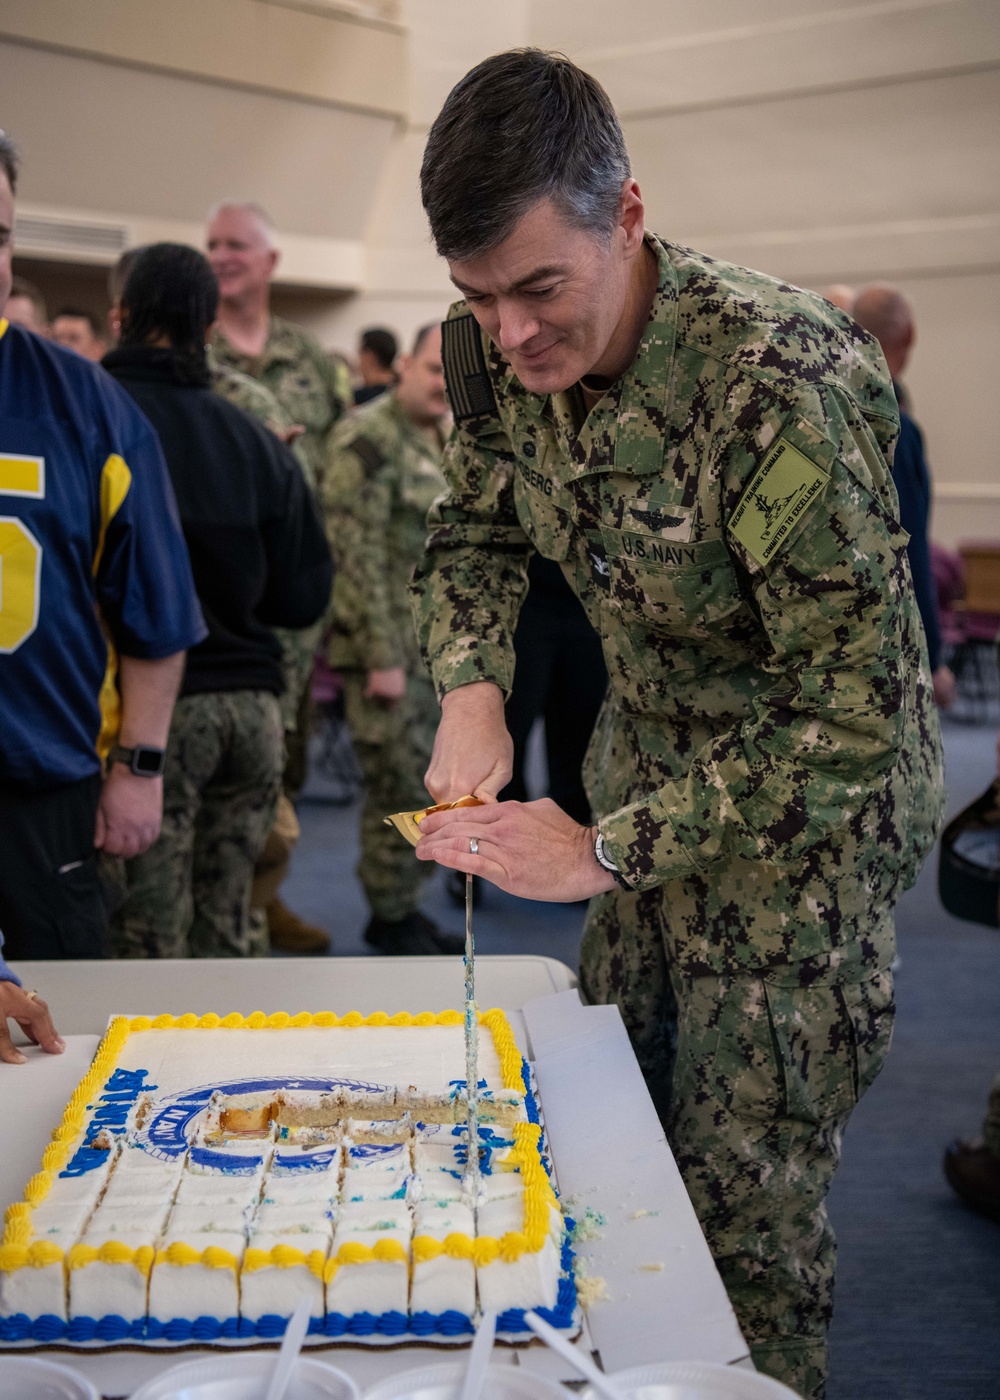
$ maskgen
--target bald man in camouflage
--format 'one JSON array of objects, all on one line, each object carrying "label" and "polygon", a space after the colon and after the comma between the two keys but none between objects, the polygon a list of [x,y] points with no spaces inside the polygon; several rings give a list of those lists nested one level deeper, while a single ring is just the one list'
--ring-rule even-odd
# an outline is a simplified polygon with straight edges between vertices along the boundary
[{"label": "bald man in camouflage", "polygon": [[[893,905],[932,845],[942,806],[941,746],[927,660],[888,463],[899,424],[890,381],[877,345],[824,299],[650,235],[617,120],[600,85],[563,58],[528,50],[488,58],[454,88],[429,134],[421,182],[433,237],[463,298],[445,323],[443,356],[456,429],[443,460],[450,493],[435,507],[414,594],[422,641],[443,705],[427,786],[437,802],[475,791],[487,805],[427,817],[416,853],[533,899],[591,900],[581,954],[581,983],[589,998],[619,1005],[675,1155],[757,1366],[810,1397],[824,1394],[836,1248],[824,1206],[847,1118],[884,1063],[892,1028]],[[550,802],[496,803],[511,767],[502,703],[512,677],[512,638],[531,550],[558,561],[602,638],[611,688],[588,755],[588,791],[597,826],[579,826]]]},{"label": "bald man in camouflage", "polygon": [[[254,379],[278,401],[285,421],[299,429],[295,450],[313,492],[321,490],[330,461],[330,434],[352,399],[344,367],[333,361],[308,331],[270,312],[270,285],[279,261],[273,226],[265,211],[253,203],[224,202],[209,212],[207,253],[220,285],[219,319],[212,345],[212,363],[217,375],[216,388],[259,417],[263,409],[251,405],[245,387],[232,379],[233,372]],[[315,653],[322,633],[322,624],[301,632],[279,631],[287,683],[285,705],[287,758],[283,791],[288,802],[296,798],[306,778],[309,712],[309,690]],[[272,945],[288,952],[313,953],[324,952],[330,943],[325,931],[302,920],[281,901],[274,887],[266,911]]]}]

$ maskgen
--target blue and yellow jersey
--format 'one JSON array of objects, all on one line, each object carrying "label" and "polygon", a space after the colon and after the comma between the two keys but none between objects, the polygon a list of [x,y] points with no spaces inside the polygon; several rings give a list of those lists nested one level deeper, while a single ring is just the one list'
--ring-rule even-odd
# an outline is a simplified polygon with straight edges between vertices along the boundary
[{"label": "blue and yellow jersey", "polygon": [[188,649],[206,635],[170,481],[157,437],[130,397],[105,372],[78,355],[0,320],[0,782],[39,788],[77,781],[97,772],[115,726],[114,650],[139,659],[157,659]]}]

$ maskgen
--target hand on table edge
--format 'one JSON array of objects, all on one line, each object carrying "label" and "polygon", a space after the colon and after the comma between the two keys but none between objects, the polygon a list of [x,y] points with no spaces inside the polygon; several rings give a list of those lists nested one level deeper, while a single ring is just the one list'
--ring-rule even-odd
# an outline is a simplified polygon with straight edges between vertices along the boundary
[{"label": "hand on table edge", "polygon": [[66,1045],[54,1028],[47,1004],[37,995],[31,996],[15,982],[4,980],[0,982],[0,1062],[15,1064],[25,1063],[27,1058],[12,1042],[8,1028],[8,1020],[12,1018],[33,1043],[49,1054],[62,1054]]},{"label": "hand on table edge", "polygon": [[[506,891],[520,897],[549,902],[575,902],[615,888],[615,878],[597,862],[594,852],[597,828],[578,825],[550,798],[529,802],[493,802],[481,807],[468,807],[427,815],[420,824],[421,838],[414,849],[419,860],[431,860],[448,868],[482,877]],[[478,854],[471,853],[470,840],[478,841]]]}]

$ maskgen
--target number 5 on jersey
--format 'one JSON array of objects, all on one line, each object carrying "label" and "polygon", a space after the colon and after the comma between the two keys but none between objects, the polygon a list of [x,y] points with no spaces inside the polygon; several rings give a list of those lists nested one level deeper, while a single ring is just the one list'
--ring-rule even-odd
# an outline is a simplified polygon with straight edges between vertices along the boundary
[{"label": "number 5 on jersey", "polygon": [[[0,654],[12,653],[34,632],[38,621],[42,546],[24,523],[15,516],[0,515]],[[0,507],[5,506],[9,497],[42,499],[45,495],[44,458],[0,452]]]}]

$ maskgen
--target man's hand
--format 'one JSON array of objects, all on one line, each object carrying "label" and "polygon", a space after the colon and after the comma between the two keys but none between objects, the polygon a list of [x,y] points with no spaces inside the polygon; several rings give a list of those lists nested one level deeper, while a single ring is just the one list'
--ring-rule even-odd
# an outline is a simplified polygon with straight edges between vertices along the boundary
[{"label": "man's hand", "polygon": [[406,690],[406,673],[402,667],[369,670],[367,674],[364,692],[365,698],[379,701],[388,707],[393,707],[404,698]]},{"label": "man's hand", "polygon": [[13,1045],[8,1029],[8,1019],[14,1020],[31,1041],[49,1054],[61,1054],[66,1047],[53,1026],[46,1003],[36,995],[30,995],[11,981],[1,981],[0,986],[0,1062],[19,1064],[26,1062],[26,1056]]},{"label": "man's hand", "polygon": [[498,794],[511,778],[514,745],[506,729],[502,691],[491,682],[477,682],[449,692],[442,701],[442,714],[425,783],[435,803],[454,801],[470,793],[485,803],[495,802]]},{"label": "man's hand", "polygon": [[[614,888],[614,877],[597,862],[594,853],[596,829],[577,824],[549,798],[527,803],[503,802],[477,808],[460,808],[427,816],[420,824],[422,836],[415,849],[418,859],[432,860],[451,869],[482,876],[504,890],[521,897],[552,902],[574,902]],[[474,839],[478,844],[478,854],[473,854],[469,843]]]},{"label": "man's hand", "polygon": [[146,851],[158,837],[162,818],[163,778],[138,777],[121,763],[113,763],[104,781],[98,805],[94,844],[108,854],[129,859]]},{"label": "man's hand", "polygon": [[954,703],[956,691],[956,682],[953,672],[945,665],[940,665],[933,673],[932,679],[934,698],[939,709],[948,710]]}]

